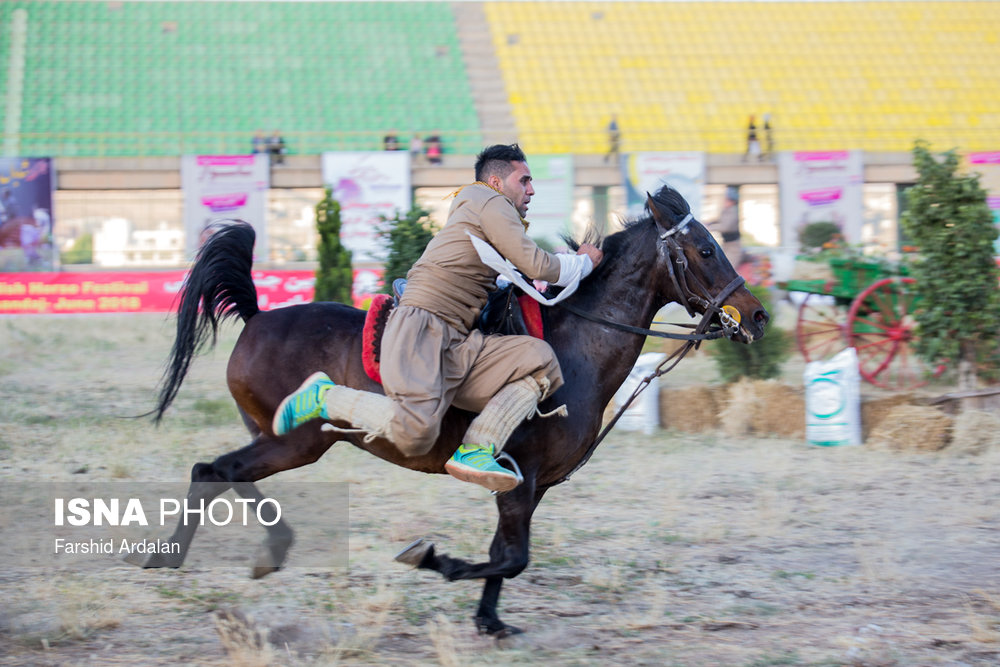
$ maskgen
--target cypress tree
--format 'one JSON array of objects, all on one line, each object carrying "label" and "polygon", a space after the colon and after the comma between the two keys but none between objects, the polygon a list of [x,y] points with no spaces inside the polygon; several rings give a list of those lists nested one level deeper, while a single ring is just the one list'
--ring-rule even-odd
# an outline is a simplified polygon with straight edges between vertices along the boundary
[{"label": "cypress tree", "polygon": [[351,252],[342,245],[340,237],[341,226],[340,205],[332,196],[332,188],[326,187],[324,198],[316,205],[316,224],[320,239],[318,250],[319,265],[316,274],[314,301],[335,301],[347,304],[352,304],[353,269],[351,261],[352,257]]}]

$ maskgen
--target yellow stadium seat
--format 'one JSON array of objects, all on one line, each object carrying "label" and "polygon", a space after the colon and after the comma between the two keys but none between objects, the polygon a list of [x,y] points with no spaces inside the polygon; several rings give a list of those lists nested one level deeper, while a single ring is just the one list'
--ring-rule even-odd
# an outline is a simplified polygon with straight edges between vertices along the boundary
[{"label": "yellow stadium seat", "polygon": [[[926,136],[970,150],[998,148],[1000,127],[984,132],[983,123],[996,122],[1000,105],[1000,13],[993,2],[940,1],[723,3],[683,2],[487,2],[484,6],[520,133],[544,146],[564,145],[566,136],[595,136],[587,144],[594,153],[606,150],[601,133],[593,135],[595,123],[603,127],[616,111],[629,149],[636,150],[690,150],[710,146],[712,151],[743,152],[747,115],[773,112],[783,149],[847,147],[909,151],[915,138]],[[586,113],[548,115],[523,113],[520,108],[547,106],[560,99],[588,107]],[[532,53],[539,76],[529,88],[512,74],[522,53]],[[511,46],[502,36],[519,33],[523,40]]]}]

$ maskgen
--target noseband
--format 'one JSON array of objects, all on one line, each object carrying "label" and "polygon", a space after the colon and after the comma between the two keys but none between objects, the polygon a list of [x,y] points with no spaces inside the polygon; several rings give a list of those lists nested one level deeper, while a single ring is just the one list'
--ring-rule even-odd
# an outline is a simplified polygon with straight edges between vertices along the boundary
[{"label": "noseband", "polygon": [[[735,290],[744,285],[745,281],[739,274],[722,290],[712,298],[702,282],[691,273],[687,258],[675,237],[678,233],[687,234],[687,226],[694,218],[689,212],[683,219],[671,228],[660,234],[657,246],[658,253],[665,255],[669,277],[677,295],[691,317],[698,316],[692,305],[702,306],[703,311],[702,318],[694,333],[701,334],[707,330],[713,315],[718,315],[722,329],[718,331],[726,337],[731,337],[739,328],[739,323],[721,308],[723,303]],[[694,283],[698,291],[693,290],[688,280]]]},{"label": "noseband", "polygon": [[[699,316],[693,306],[699,306],[704,310],[697,326],[673,323],[672,326],[694,328],[694,333],[681,334],[643,328],[608,320],[576,307],[565,301],[559,306],[582,318],[634,334],[700,343],[703,340],[710,340],[724,337],[731,338],[740,328],[739,322],[722,309],[723,302],[746,282],[739,274],[717,294],[713,297],[701,281],[691,273],[688,261],[678,241],[674,238],[677,233],[686,234],[688,224],[694,219],[690,213],[676,225],[660,234],[657,243],[657,253],[664,257],[671,283],[680,302],[692,318]],[[708,329],[715,315],[719,318],[720,328]],[[691,288],[692,283],[696,286],[697,291]]]}]

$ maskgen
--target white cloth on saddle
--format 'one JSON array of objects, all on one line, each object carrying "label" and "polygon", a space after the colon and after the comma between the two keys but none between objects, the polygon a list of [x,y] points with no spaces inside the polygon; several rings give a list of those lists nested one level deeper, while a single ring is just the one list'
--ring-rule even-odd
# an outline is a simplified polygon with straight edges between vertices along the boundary
[{"label": "white cloth on saddle", "polygon": [[560,264],[560,276],[555,284],[565,288],[553,298],[546,298],[525,279],[511,262],[502,257],[491,245],[466,231],[481,260],[488,266],[513,283],[538,302],[548,306],[554,305],[573,294],[579,286],[579,282],[593,270],[592,260],[586,255],[557,254]]}]

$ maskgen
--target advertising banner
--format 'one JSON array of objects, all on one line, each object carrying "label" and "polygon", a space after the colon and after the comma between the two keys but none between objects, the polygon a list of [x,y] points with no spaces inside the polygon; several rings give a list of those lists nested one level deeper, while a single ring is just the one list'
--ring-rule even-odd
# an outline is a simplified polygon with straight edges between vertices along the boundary
[{"label": "advertising banner", "polygon": [[267,193],[269,186],[270,163],[267,155],[214,156],[183,155],[181,165],[181,180],[184,197],[185,252],[188,259],[193,259],[213,223],[235,219],[250,223],[256,233],[254,258],[266,261],[269,257],[266,223]]},{"label": "advertising banner", "polygon": [[58,254],[53,243],[52,228],[53,224],[52,205],[54,182],[51,158],[0,157],[0,271],[51,271],[57,268]]},{"label": "advertising banner", "polygon": [[837,151],[782,152],[778,156],[780,200],[781,204],[781,244],[787,247],[798,246],[799,229],[813,222],[833,222],[841,228],[844,239],[849,243],[860,243],[863,217],[863,159],[862,151]]},{"label": "advertising banner", "polygon": [[[980,184],[988,193],[987,202],[993,214],[994,224],[1000,225],[1000,151],[992,151],[988,152],[974,152],[967,154],[966,159],[968,164],[967,168],[971,172],[980,174]],[[1000,256],[1000,237],[994,241],[994,253]]]},{"label": "advertising banner", "polygon": [[409,151],[376,151],[372,152],[329,152],[322,155],[322,178],[341,207],[341,240],[352,253],[352,262],[357,263],[385,261],[386,249],[378,234],[384,218],[394,217],[397,212],[406,213],[411,209],[412,201]]},{"label": "advertising banner", "polygon": [[573,159],[571,155],[543,155],[531,157],[529,164],[532,175],[532,183],[535,193],[530,202],[527,217],[530,223],[528,234],[532,239],[541,240],[557,250],[564,247],[563,235],[574,235],[571,223],[574,203],[574,176]]},{"label": "advertising banner", "polygon": [[[182,270],[157,272],[38,273],[20,273],[0,274],[0,314],[80,314],[146,312],[169,312],[175,309],[177,296],[181,289],[186,273]],[[258,304],[263,311],[312,301],[315,279],[313,271],[253,271],[252,275],[258,296]]]},{"label": "advertising banner", "polygon": [[627,217],[632,218],[642,215],[647,198],[647,193],[653,194],[666,183],[678,191],[687,201],[695,218],[700,220],[705,174],[705,155],[701,152],[647,152],[628,154],[622,162],[623,176],[626,193]]}]

